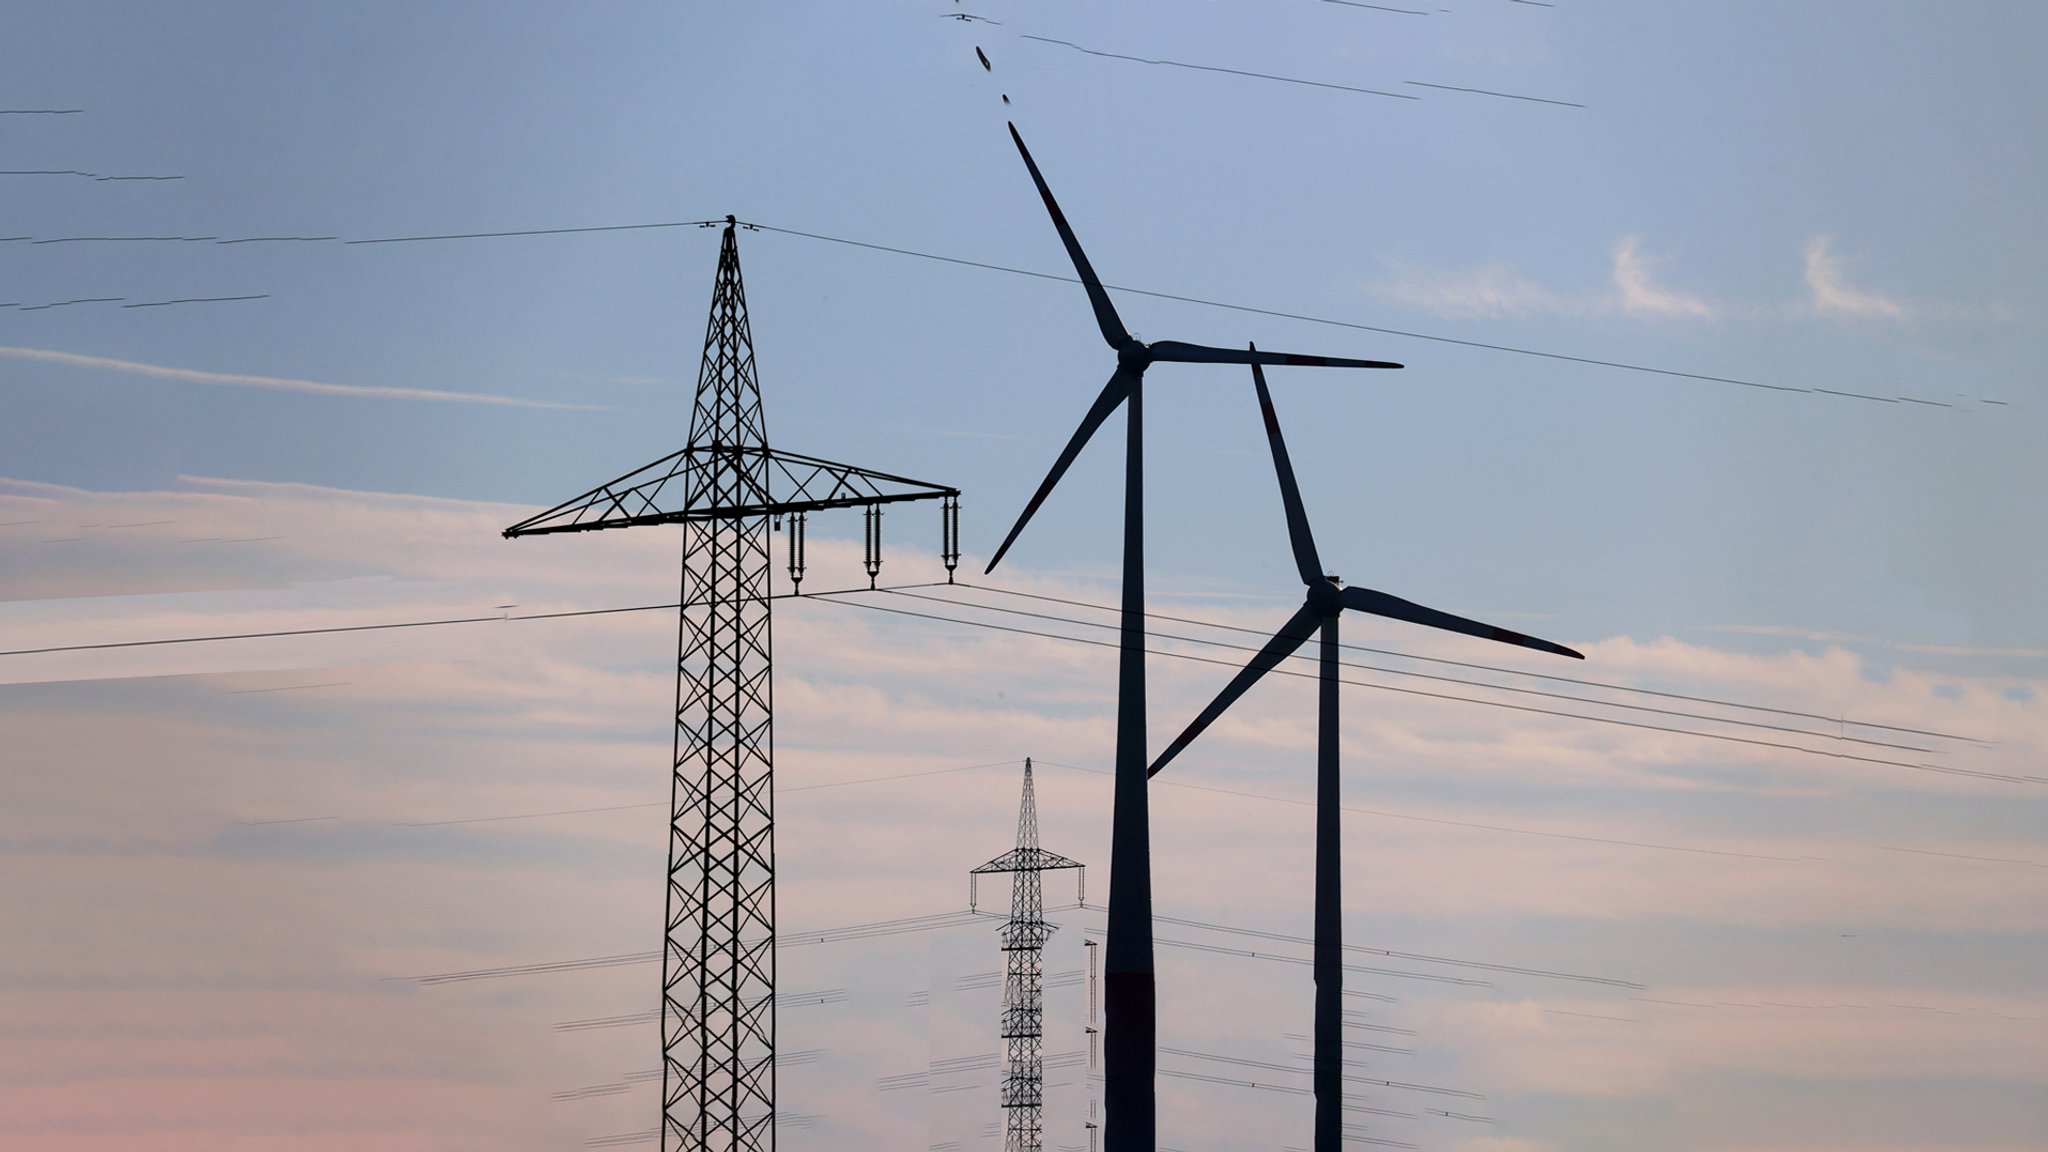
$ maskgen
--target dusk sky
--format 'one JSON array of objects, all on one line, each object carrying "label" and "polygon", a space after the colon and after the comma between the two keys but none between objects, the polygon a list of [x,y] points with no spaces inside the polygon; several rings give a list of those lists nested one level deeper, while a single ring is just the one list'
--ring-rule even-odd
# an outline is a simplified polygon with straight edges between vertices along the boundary
[{"label": "dusk sky", "polygon": [[[1046,1052],[1084,1052],[1084,947],[1107,891],[1114,620],[1116,594],[1121,435],[1100,435],[992,577],[980,570],[1114,364],[1003,124],[1013,120],[1137,335],[1404,362],[1399,373],[1275,368],[1268,375],[1324,561],[1349,581],[1570,644],[1584,664],[1354,615],[1344,622],[1345,912],[1352,1031],[1360,1075],[1472,1095],[1354,1085],[1370,1139],[1444,1152],[2016,1152],[2048,1146],[2048,474],[2047,8],[2022,2],[1631,4],[1535,0],[719,5],[21,3],[0,16],[0,1052],[0,1147],[36,1152],[573,1149],[652,1143],[658,1035],[625,1017],[657,1006],[662,876],[676,618],[665,610],[540,621],[511,616],[672,602],[679,528],[505,541],[503,527],[684,445],[721,219],[759,224],[738,236],[772,444],[963,489],[964,586],[777,603],[775,617],[783,1148],[999,1149],[996,922],[801,944],[794,933],[964,910],[968,869],[1010,846],[1023,758],[1035,758],[1044,846],[1087,863],[1089,907],[1055,913]],[[1271,676],[1154,782],[1163,1146],[1193,1152],[1307,1146],[1308,966],[1311,885],[1313,680]],[[1147,377],[1149,566],[1155,621],[1150,742],[1166,743],[1301,598],[1248,371],[1164,364]],[[942,580],[936,505],[888,514],[883,584]],[[813,517],[808,592],[863,586],[855,513]],[[1048,1071],[1047,1148],[1086,1149],[1087,1069],[1070,1056]],[[339,634],[95,648],[134,641],[493,616],[499,621]],[[596,958],[605,965],[439,983],[416,978]]]}]

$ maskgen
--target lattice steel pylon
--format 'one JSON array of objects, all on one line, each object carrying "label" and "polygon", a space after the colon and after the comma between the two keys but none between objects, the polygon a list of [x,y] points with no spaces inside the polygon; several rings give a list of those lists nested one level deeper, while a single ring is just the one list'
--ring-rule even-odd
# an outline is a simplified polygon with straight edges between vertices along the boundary
[{"label": "lattice steel pylon", "polygon": [[871,514],[870,575],[879,565],[878,506],[889,502],[941,499],[942,553],[949,576],[958,562],[958,490],[768,448],[733,217],[726,218],[687,447],[505,530],[508,537],[675,523],[684,525],[661,1010],[663,1152],[772,1152],[775,1142],[775,920],[770,525],[788,517],[791,583],[803,578],[803,518],[813,510],[862,507]]},{"label": "lattice steel pylon", "polygon": [[1006,1113],[1005,1152],[1041,1152],[1043,1112],[1043,946],[1056,927],[1045,921],[1041,874],[1046,871],[1083,868],[1079,862],[1040,848],[1031,760],[1026,758],[1015,848],[971,870],[970,907],[977,903],[973,885],[981,874],[1012,873],[1011,913],[1000,932],[1005,959],[1006,978],[1000,1031],[1007,1048],[1008,1067],[1001,1089],[1001,1105]]}]

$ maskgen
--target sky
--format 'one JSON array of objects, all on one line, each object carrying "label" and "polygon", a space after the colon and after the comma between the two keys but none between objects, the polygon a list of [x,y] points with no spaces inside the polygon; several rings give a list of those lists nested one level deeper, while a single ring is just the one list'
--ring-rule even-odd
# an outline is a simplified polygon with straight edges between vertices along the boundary
[{"label": "sky", "polygon": [[[666,776],[673,614],[511,618],[672,600],[681,534],[669,529],[504,541],[501,528],[682,446],[722,217],[735,214],[773,445],[963,489],[964,586],[776,604],[779,914],[787,934],[964,910],[966,871],[1010,846],[1023,758],[1034,757],[1045,846],[1088,863],[1088,907],[1062,909],[1048,956],[1049,1147],[1086,1148],[1085,948],[1107,879],[1114,661],[1102,628],[1115,595],[1121,454],[1100,436],[992,577],[980,569],[1113,366],[1003,124],[1013,120],[1138,335],[1403,362],[1401,372],[1268,374],[1323,558],[1349,581],[1573,645],[1583,666],[1353,616],[1343,626],[1347,942],[1360,1075],[1473,1095],[1356,1085],[1365,1137],[1447,1152],[2006,1152],[2048,1144],[2048,842],[2044,842],[2048,404],[2046,81],[2032,61],[2048,15],[2028,4],[1204,3],[985,3],[912,5],[12,4],[0,26],[0,1020],[0,1145],[31,1150],[623,1147],[657,1122],[652,1026],[604,1022],[654,1005]],[[1303,1063],[1311,992],[1301,942],[1309,927],[1313,689],[1271,677],[1175,762],[1153,793],[1161,984],[1162,1143],[1189,1152],[1307,1145]],[[782,948],[783,1147],[998,1147],[993,921]],[[1242,369],[1165,365],[1147,390],[1148,572],[1159,628],[1149,730],[1164,745],[1298,600],[1265,440]],[[941,581],[936,507],[889,513],[883,583]],[[809,590],[863,585],[852,514],[813,518]],[[483,617],[438,627],[80,650],[82,644]],[[619,962],[537,974],[520,966],[608,956]]]}]

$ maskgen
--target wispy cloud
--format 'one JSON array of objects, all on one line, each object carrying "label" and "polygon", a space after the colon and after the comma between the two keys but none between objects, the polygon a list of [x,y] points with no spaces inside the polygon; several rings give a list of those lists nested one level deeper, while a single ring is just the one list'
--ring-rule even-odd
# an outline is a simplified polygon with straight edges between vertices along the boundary
[{"label": "wispy cloud", "polygon": [[1385,302],[1434,316],[1454,319],[1625,316],[1654,320],[1779,319],[1873,319],[1910,320],[1999,318],[2003,311],[1991,307],[1909,303],[1851,285],[1830,235],[1815,235],[1802,249],[1804,296],[1780,301],[1714,301],[1661,284],[1655,274],[1657,261],[1645,251],[1645,237],[1632,233],[1619,238],[1611,249],[1607,286],[1575,289],[1551,287],[1496,260],[1464,270],[1442,271],[1389,261],[1390,275],[1372,286],[1373,293]]},{"label": "wispy cloud", "polygon": [[4,358],[193,383],[334,396],[477,404],[493,406],[561,410],[601,410],[600,406],[540,400],[503,395],[405,387],[342,384],[286,377],[214,372],[43,349],[0,345],[0,358]]},{"label": "wispy cloud", "polygon": [[1587,302],[1553,290],[1521,276],[1497,261],[1467,271],[1446,273],[1403,267],[1394,278],[1376,286],[1377,294],[1390,302],[1435,316],[1462,318],[1487,317],[1522,318],[1531,316],[1573,314],[1585,311]]},{"label": "wispy cloud", "polygon": [[[644,1067],[645,1028],[576,1032],[573,1048],[547,1049],[550,1023],[644,1010],[647,968],[521,978],[487,992],[374,979],[640,950],[658,892],[674,695],[674,615],[664,612],[25,657],[0,665],[0,717],[10,753],[0,789],[0,921],[12,926],[0,1005],[0,1103],[18,1145],[59,1152],[120,1142],[190,1152],[224,1143],[307,1152],[362,1146],[540,1152],[572,1135],[635,1130],[653,1089],[586,1101],[550,1120],[548,1096]],[[1362,977],[1376,1024],[1418,1032],[1414,1080],[1491,1094],[1546,1092],[1600,1118],[1617,1098],[1708,1101],[1717,1116],[1757,1107],[1750,1079],[1826,1075],[1837,1088],[1814,1122],[1842,1125],[1894,1097],[2016,1129],[2038,1094],[2039,990],[2023,979],[2042,942],[2041,837],[2016,786],[1836,763],[1670,733],[1676,718],[1610,711],[1630,728],[1362,688],[1345,688],[1346,885],[1357,943],[1508,964],[1547,964],[1652,984],[1641,996],[1492,971],[1493,990]],[[1099,639],[1114,631],[890,598],[805,597],[776,605],[778,915],[787,926],[824,927],[960,908],[964,872],[1014,835],[1016,766],[940,772],[1035,754],[1047,844],[1094,865],[1108,856],[1114,649],[873,612],[906,607]],[[0,548],[0,596],[49,595],[0,607],[7,647],[377,621],[664,602],[674,593],[675,536],[634,532],[506,542],[497,531],[526,510],[443,498],[195,477],[174,490],[114,493],[0,479],[0,522],[32,519],[84,545]],[[846,989],[846,1003],[785,1013],[784,1050],[830,1049],[787,1088],[793,1105],[829,1117],[832,1147],[896,1147],[940,1133],[972,1143],[988,1105],[928,1116],[873,1088],[877,1071],[922,1068],[930,1055],[992,1051],[998,988],[958,989],[951,977],[1001,966],[994,937],[968,929],[782,950],[785,988]],[[1316,704],[1312,681],[1276,676],[1224,717],[1153,791],[1157,892],[1178,916],[1281,933],[1307,932]],[[1999,695],[2014,676],[1922,673],[1914,660],[1873,681],[1854,655],[1570,638],[1587,644],[1596,679],[2000,739],[2000,748],[1954,750],[1958,766],[2028,769],[2043,756],[2038,708]],[[1222,1005],[1207,1018],[1173,1015],[1193,1048],[1291,1062],[1274,1034],[1308,1017],[1308,969],[1176,948],[1161,954],[1161,984],[1178,1002]],[[1304,1123],[1297,1097],[1244,1089],[1181,1098],[1175,1079],[1160,1085],[1187,1127],[1261,1134]],[[1192,716],[1245,654],[1175,645],[1226,665],[1170,659],[1162,642],[1151,679],[1155,726]],[[1540,1152],[1584,1146],[1564,1125],[1526,1136],[1427,1113],[1412,1099],[1416,1129],[1453,1152]],[[1448,659],[1486,659],[1480,641],[1360,621],[1350,639]],[[1286,605],[1240,602],[1161,572],[1198,601],[1173,613],[1267,632]],[[1113,581],[1020,569],[1004,586],[1070,600],[1113,602]],[[813,582],[859,583],[861,549],[816,521]],[[1048,988],[1047,1036],[1081,1047],[1083,989]],[[1870,952],[1939,939],[1944,964],[1893,964],[1873,983]],[[1304,958],[1307,948],[1179,927],[1161,936]],[[898,541],[884,570],[898,581],[939,573],[935,554]],[[1079,969],[1089,909],[1052,940],[1048,968]],[[218,535],[277,538],[205,557],[177,540]],[[1530,951],[1532,922],[1574,963]],[[1079,1130],[1080,1091],[1051,1103]],[[1745,1149],[1739,1134],[1707,1132],[1702,1146]],[[109,1083],[131,1107],[103,1121]],[[1001,604],[994,593],[955,589],[941,597]]]},{"label": "wispy cloud", "polygon": [[1832,250],[1832,237],[1818,234],[1809,242],[1804,251],[1804,276],[1810,295],[1810,306],[1821,315],[1901,319],[1907,316],[1907,309],[1896,300],[1850,287],[1845,283],[1839,259]]},{"label": "wispy cloud", "polygon": [[1613,251],[1612,278],[1619,295],[1620,306],[1626,312],[1672,318],[1711,318],[1715,311],[1703,299],[1666,289],[1654,283],[1650,273],[1650,263],[1640,252],[1642,237],[1628,234],[1617,241]]},{"label": "wispy cloud", "polygon": [[1586,317],[1623,315],[1657,319],[1713,319],[1721,311],[1701,297],[1685,294],[1654,282],[1651,260],[1642,253],[1642,236],[1630,235],[1620,238],[1612,249],[1608,287],[1577,290],[1559,290],[1527,277],[1500,262],[1490,262],[1468,270],[1443,272],[1395,264],[1392,276],[1373,286],[1374,293],[1390,303],[1445,318],[1494,318],[1517,319],[1550,316]]}]

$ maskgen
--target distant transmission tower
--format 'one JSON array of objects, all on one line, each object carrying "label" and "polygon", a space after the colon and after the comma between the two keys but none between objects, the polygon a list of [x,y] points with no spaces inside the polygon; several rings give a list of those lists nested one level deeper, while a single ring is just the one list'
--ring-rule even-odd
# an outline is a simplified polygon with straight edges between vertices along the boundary
[{"label": "distant transmission tower", "polygon": [[789,574],[794,588],[804,573],[804,517],[814,510],[861,507],[867,511],[867,569],[871,582],[880,565],[880,504],[941,498],[943,554],[949,575],[958,562],[958,490],[769,449],[735,239],[736,223],[729,215],[724,231],[687,448],[505,530],[506,537],[679,523],[685,526],[662,984],[663,1114],[659,1146],[666,1152],[772,1152],[775,1142],[775,929],[770,532],[788,517]]},{"label": "distant transmission tower", "polygon": [[1055,928],[1045,921],[1041,872],[1084,867],[1078,862],[1040,848],[1031,760],[1026,758],[1015,848],[971,871],[970,908],[975,907],[979,874],[1012,873],[1011,915],[1000,932],[1006,959],[1006,980],[1000,1031],[1007,1046],[1008,1068],[1000,1095],[1006,1114],[1005,1152],[1041,1152],[1043,1112],[1043,946]]}]

